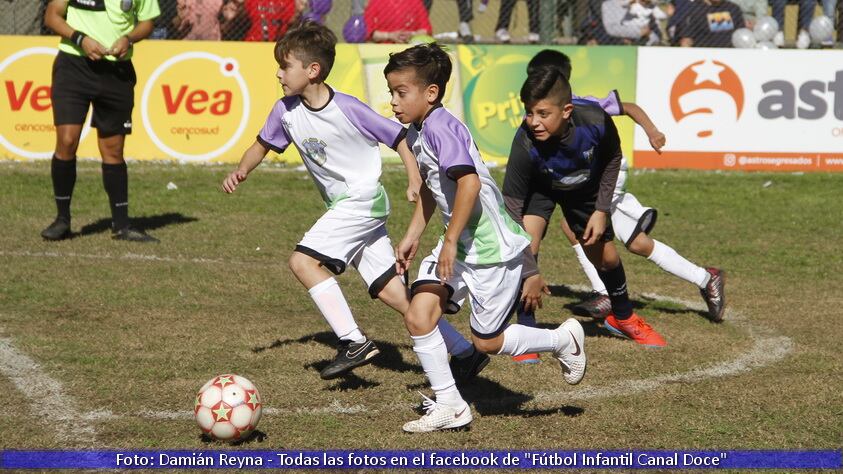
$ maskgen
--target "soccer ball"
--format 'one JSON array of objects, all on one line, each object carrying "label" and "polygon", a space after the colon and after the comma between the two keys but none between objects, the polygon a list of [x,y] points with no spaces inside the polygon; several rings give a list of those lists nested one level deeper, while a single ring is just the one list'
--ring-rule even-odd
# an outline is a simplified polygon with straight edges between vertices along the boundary
[{"label": "soccer ball", "polygon": [[194,416],[198,424],[204,433],[218,440],[227,441],[236,441],[246,438],[256,427],[261,417],[262,411],[261,399],[257,389],[253,383],[244,377],[232,374],[223,374],[209,380],[199,391],[195,398],[194,405]]}]

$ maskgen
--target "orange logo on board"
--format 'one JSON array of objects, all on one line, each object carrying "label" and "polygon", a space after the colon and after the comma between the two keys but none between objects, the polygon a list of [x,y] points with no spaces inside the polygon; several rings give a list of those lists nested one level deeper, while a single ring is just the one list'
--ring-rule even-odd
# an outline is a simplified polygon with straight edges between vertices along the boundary
[{"label": "orange logo on board", "polygon": [[[681,123],[684,119],[702,114],[719,114],[715,108],[724,103],[724,95],[730,97],[732,104],[725,104],[734,107],[735,112],[734,121],[739,118],[743,110],[745,100],[743,84],[733,69],[724,63],[716,60],[704,60],[693,63],[681,71],[674,82],[670,94],[670,106],[672,114],[677,123]],[[706,138],[714,135],[714,130],[706,128],[697,131],[697,137]]]}]

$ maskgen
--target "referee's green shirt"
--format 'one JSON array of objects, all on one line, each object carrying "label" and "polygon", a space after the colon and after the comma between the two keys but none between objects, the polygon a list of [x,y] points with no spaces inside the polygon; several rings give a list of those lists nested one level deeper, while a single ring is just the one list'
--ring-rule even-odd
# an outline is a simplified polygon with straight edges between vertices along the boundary
[{"label": "referee's green shirt", "polygon": [[[106,49],[111,47],[117,39],[131,32],[138,22],[153,19],[161,14],[157,0],[69,0],[66,21],[75,30],[80,31],[102,44]],[[83,50],[64,38],[59,45],[59,49],[67,53],[79,56],[85,56]],[[123,61],[131,58],[133,53],[131,46]],[[117,61],[114,56],[105,56],[106,60]]]}]

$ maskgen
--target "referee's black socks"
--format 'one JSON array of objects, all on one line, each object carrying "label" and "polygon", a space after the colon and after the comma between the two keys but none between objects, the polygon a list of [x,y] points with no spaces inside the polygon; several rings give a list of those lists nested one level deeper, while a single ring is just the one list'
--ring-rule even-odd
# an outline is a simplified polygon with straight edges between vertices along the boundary
[{"label": "referee's black socks", "polygon": [[51,163],[51,176],[54,190],[54,194],[57,210],[57,218],[61,219],[69,223],[71,219],[70,206],[76,179],[76,159],[68,160],[62,160],[53,155]]},{"label": "referee's black socks", "polygon": [[633,307],[628,295],[626,279],[623,266],[620,262],[616,268],[606,271],[597,270],[598,275],[606,287],[611,303],[613,313],[617,319],[621,320],[628,319],[633,313]]},{"label": "referee's black socks", "polygon": [[112,216],[112,230],[117,231],[125,228],[129,226],[128,209],[128,182],[127,167],[125,162],[118,164],[102,164],[102,170],[103,184],[109,198],[110,205]]}]

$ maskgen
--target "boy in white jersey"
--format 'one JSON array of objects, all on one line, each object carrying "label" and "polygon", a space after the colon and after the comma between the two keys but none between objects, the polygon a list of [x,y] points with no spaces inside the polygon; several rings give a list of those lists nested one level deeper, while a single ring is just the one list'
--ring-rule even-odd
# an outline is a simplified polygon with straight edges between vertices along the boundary
[{"label": "boy in white jersey", "polygon": [[583,328],[572,318],[554,330],[533,328],[506,324],[517,303],[524,273],[524,293],[529,306],[539,304],[544,283],[529,252],[529,236],[506,212],[502,196],[481,158],[468,129],[440,104],[451,69],[450,57],[437,44],[421,44],[392,55],[384,71],[392,98],[392,110],[402,123],[410,123],[407,141],[419,165],[423,180],[414,215],[406,233],[395,252],[402,272],[407,270],[417,251],[420,238],[437,205],[446,228],[438,246],[421,263],[418,277],[412,286],[413,297],[405,321],[419,359],[436,397],[435,401],[425,398],[426,415],[405,424],[403,429],[408,432],[423,432],[464,427],[472,421],[471,411],[457,389],[448,363],[446,346],[437,324],[450,304],[465,298],[471,309],[470,323],[475,347],[481,352],[514,355],[530,352],[553,352],[560,362],[565,380],[572,385],[580,382],[586,369]]},{"label": "boy in white jersey", "polygon": [[[238,168],[223,181],[223,191],[231,193],[265,157],[269,150],[283,152],[291,143],[296,146],[324,201],[328,210],[302,238],[289,260],[290,269],[304,286],[340,340],[336,357],[319,375],[324,379],[331,379],[368,362],[379,353],[377,347],[361,332],[335,279],[326,269],[338,276],[349,264],[355,267],[368,285],[370,295],[404,314],[410,306],[407,291],[397,274],[394,254],[385,225],[389,210],[389,201],[380,180],[382,162],[377,143],[385,143],[399,152],[409,175],[408,200],[415,201],[421,181],[416,163],[405,142],[406,131],[400,124],[379,115],[354,97],[335,91],[324,82],[334,62],[336,36],[324,26],[308,22],[290,31],[276,44],[275,55],[280,67],[277,74],[286,96],[277,101],[255,142],[244,154]],[[471,345],[448,326],[442,326],[457,346],[466,347]]]}]

